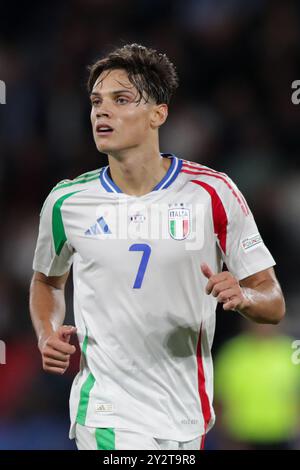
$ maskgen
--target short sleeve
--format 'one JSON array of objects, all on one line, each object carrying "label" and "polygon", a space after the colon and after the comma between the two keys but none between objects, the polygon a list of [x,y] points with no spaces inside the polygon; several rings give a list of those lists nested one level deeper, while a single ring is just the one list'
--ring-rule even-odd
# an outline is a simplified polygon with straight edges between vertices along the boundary
[{"label": "short sleeve", "polygon": [[61,211],[63,202],[67,196],[63,196],[59,198],[55,197],[55,193],[50,193],[43,206],[40,216],[39,231],[33,262],[33,269],[42,273],[48,276],[60,276],[67,272],[71,267],[73,255],[73,249],[67,239],[62,215]]},{"label": "short sleeve", "polygon": [[239,280],[243,279],[262,270],[270,268],[276,264],[268,249],[263,241],[253,216],[244,197],[229,177],[227,191],[223,193],[224,197],[224,205],[227,218],[226,237],[226,250],[221,250],[223,260],[231,273]]}]

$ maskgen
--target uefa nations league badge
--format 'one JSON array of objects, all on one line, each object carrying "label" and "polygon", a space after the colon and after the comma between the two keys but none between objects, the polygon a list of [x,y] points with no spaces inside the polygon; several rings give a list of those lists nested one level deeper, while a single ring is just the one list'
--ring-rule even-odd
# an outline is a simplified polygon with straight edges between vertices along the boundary
[{"label": "uefa nations league badge", "polygon": [[190,232],[191,224],[191,209],[186,207],[183,203],[178,204],[169,204],[168,215],[168,221],[169,233],[172,238],[176,240],[183,240],[187,238]]}]

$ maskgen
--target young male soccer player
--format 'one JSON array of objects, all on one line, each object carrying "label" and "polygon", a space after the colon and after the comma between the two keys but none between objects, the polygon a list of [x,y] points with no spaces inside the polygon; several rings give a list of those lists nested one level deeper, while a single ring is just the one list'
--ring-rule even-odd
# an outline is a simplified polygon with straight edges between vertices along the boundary
[{"label": "young male soccer player", "polygon": [[[252,215],[241,193],[227,176],[202,165],[183,160],[172,154],[161,154],[159,150],[159,129],[167,119],[169,101],[178,83],[175,68],[166,56],[134,43],[115,50],[91,67],[88,85],[91,101],[91,120],[94,139],[98,150],[108,155],[109,165],[82,175],[75,179],[62,181],[50,193],[41,212],[40,228],[33,265],[35,271],[31,285],[31,316],[37,335],[44,371],[63,374],[75,349],[69,342],[72,335],[77,333],[82,351],[81,368],[73,383],[70,400],[71,424],[70,437],[75,437],[78,449],[200,449],[205,434],[215,422],[212,404],[213,380],[211,349],[215,325],[216,302],[222,303],[224,310],[236,310],[251,320],[262,323],[278,323],[284,315],[284,299],[273,269],[274,261],[261,238]],[[64,287],[73,262],[75,327],[63,325],[65,313]],[[229,269],[222,273],[223,261]]]}]

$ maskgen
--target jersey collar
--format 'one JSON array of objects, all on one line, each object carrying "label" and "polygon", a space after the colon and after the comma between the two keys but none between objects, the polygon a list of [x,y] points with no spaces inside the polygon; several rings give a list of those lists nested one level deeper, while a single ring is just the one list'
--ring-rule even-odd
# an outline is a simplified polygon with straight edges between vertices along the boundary
[{"label": "jersey collar", "polygon": [[[153,188],[151,192],[156,191],[162,190],[167,188],[174,182],[178,175],[181,169],[182,164],[182,160],[178,159],[174,154],[161,153],[161,156],[172,159],[171,164],[167,172],[161,181]],[[101,168],[100,177],[100,182],[103,187],[107,192],[122,193],[121,189],[116,185],[110,177],[108,170],[109,166]]]}]

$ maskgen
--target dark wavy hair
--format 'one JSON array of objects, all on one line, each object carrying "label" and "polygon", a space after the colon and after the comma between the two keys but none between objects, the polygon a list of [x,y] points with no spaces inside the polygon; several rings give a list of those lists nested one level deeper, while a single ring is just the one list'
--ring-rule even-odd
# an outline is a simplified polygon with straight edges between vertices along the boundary
[{"label": "dark wavy hair", "polygon": [[89,73],[87,84],[88,92],[90,94],[96,81],[104,71],[110,71],[114,69],[122,69],[127,72],[129,81],[134,85],[138,92],[139,96],[138,103],[143,98],[146,102],[153,99],[156,104],[169,104],[171,98],[179,83],[178,76],[174,65],[165,54],[160,53],[153,49],[135,43],[125,45],[112,51],[104,58],[97,61],[92,65],[88,67]]}]

